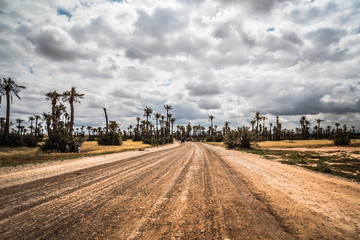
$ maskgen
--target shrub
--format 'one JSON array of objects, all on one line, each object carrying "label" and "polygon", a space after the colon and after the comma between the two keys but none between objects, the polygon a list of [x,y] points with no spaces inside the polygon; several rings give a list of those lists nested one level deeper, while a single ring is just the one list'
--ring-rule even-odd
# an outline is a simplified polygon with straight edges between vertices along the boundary
[{"label": "shrub", "polygon": [[38,138],[33,135],[26,135],[22,136],[22,144],[27,147],[36,147],[38,143]]},{"label": "shrub", "polygon": [[118,145],[122,145],[122,138],[120,134],[115,132],[110,132],[106,134],[102,134],[98,139],[98,144],[101,145],[111,145],[115,146]]},{"label": "shrub", "polygon": [[163,137],[157,138],[150,136],[148,137],[144,137],[142,141],[143,141],[144,144],[156,145],[160,145],[169,143],[173,143],[173,138],[169,137]]},{"label": "shrub", "polygon": [[45,142],[40,148],[41,150],[46,151],[66,152],[71,152],[75,151],[75,146],[74,139],[68,134],[66,130],[62,131],[59,131],[52,134]]},{"label": "shrub", "polygon": [[226,145],[228,149],[239,148],[251,148],[251,141],[253,141],[254,137],[253,133],[251,131],[250,132],[248,127],[244,127],[233,130],[232,130],[224,137],[225,141],[224,142]]},{"label": "shrub", "polygon": [[338,146],[345,145],[350,145],[351,139],[350,140],[350,135],[348,133],[344,132],[341,129],[340,131],[336,133],[333,139],[334,144]]}]

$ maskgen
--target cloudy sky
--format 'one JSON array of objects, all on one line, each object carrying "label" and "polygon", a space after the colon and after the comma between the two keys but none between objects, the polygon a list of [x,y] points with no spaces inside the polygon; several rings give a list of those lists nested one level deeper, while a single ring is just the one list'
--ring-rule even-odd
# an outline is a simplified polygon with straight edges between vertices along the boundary
[{"label": "cloudy sky", "polygon": [[[286,128],[299,127],[299,115],[308,115],[314,127],[316,118],[325,119],[324,125],[333,125],[336,121],[360,129],[360,0],[339,1],[333,0],[170,0],[135,1],[129,0],[0,0],[0,78],[9,77],[28,88],[20,93],[22,100],[15,100],[12,106],[12,119],[21,118],[25,120],[31,115],[50,111],[50,103],[45,100],[45,93],[55,90],[62,92],[76,86],[78,92],[85,94],[85,98],[76,107],[75,121],[77,126],[103,126],[105,122],[102,108],[107,107],[110,120],[116,120],[124,128],[131,124],[135,125],[137,115],[142,117],[144,106],[150,106],[157,112],[165,113],[164,104],[171,104],[178,125],[187,123],[209,125],[208,116],[215,115],[215,124],[223,126],[224,121],[230,121],[232,127],[249,123],[257,110],[268,117],[268,122],[274,122],[277,114]],[[5,116],[5,105],[3,101],[0,111],[0,116]]]}]

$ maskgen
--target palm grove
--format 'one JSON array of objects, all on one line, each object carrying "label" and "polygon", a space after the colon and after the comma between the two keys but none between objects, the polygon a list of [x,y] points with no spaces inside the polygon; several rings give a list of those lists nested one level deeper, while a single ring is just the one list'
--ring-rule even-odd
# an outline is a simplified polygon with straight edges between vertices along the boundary
[{"label": "palm grove", "polygon": [[[84,98],[84,94],[79,93],[74,86],[68,91],[60,93],[55,90],[45,94],[45,98],[50,104],[50,112],[37,115],[30,116],[28,120],[31,125],[27,128],[21,124],[25,121],[19,118],[12,122],[10,116],[10,108],[14,96],[20,100],[20,92],[27,88],[18,84],[10,78],[2,78],[0,82],[0,105],[2,96],[6,99],[6,117],[0,117],[0,145],[13,147],[22,146],[35,147],[39,145],[42,150],[49,151],[69,152],[76,151],[84,140],[97,140],[100,145],[121,145],[123,140],[141,141],[153,145],[172,143],[174,139],[190,141],[225,142],[228,148],[243,147],[250,147],[251,141],[264,141],[268,140],[277,141],[287,139],[291,140],[300,139],[332,139],[336,145],[346,145],[350,143],[351,137],[355,137],[355,126],[349,127],[345,124],[335,123],[335,128],[331,126],[321,126],[323,119],[315,119],[316,124],[312,127],[310,119],[304,115],[299,118],[299,128],[291,129],[283,128],[278,115],[273,122],[267,122],[267,118],[256,112],[251,123],[251,127],[239,127],[234,129],[230,129],[230,122],[226,121],[221,129],[213,123],[215,118],[213,115],[208,116],[209,126],[194,125],[190,123],[183,125],[175,125],[176,119],[173,115],[171,105],[164,105],[164,113],[154,112],[151,107],[145,106],[142,118],[137,116],[134,123],[123,130],[115,120],[108,120],[107,108],[104,108],[105,119],[105,127],[94,127],[90,126],[74,127],[75,104]],[[44,127],[48,134],[44,139]],[[87,130],[88,136],[84,137]],[[11,125],[15,127],[10,129]]]}]

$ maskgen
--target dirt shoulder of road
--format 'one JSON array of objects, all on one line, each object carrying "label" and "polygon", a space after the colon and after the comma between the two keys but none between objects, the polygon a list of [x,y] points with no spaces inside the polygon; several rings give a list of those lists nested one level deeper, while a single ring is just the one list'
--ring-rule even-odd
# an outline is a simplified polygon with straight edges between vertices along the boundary
[{"label": "dirt shoulder of road", "polygon": [[12,186],[13,185],[22,184],[44,178],[58,175],[91,167],[109,163],[120,160],[128,158],[140,156],[146,154],[176,147],[180,145],[177,141],[173,144],[150,148],[143,149],[142,151],[137,150],[125,152],[80,158],[63,160],[58,161],[46,162],[38,164],[31,164],[13,167],[6,167],[0,168],[0,188]]},{"label": "dirt shoulder of road", "polygon": [[221,157],[231,162],[233,167],[238,173],[243,175],[247,184],[263,201],[268,203],[269,211],[273,212],[287,229],[298,229],[298,238],[305,238],[313,236],[328,238],[330,236],[335,238],[342,234],[345,236],[360,236],[360,183],[339,177],[313,171],[296,166],[289,165],[274,161],[268,160],[254,154],[232,150],[225,150],[221,147],[207,146],[213,151]]}]

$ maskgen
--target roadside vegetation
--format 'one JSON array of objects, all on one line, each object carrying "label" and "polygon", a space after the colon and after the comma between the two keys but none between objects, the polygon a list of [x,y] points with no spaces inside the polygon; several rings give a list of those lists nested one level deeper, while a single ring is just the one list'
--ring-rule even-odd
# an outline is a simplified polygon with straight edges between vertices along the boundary
[{"label": "roadside vegetation", "polygon": [[114,146],[104,146],[100,145],[95,141],[87,141],[83,143],[82,148],[80,153],[76,152],[68,153],[63,153],[49,152],[45,153],[38,148],[32,148],[24,147],[12,148],[4,147],[0,148],[0,167],[17,166],[32,163],[38,163],[59,160],[78,158],[90,156],[123,152],[125,151],[140,150],[151,147],[151,145],[140,142],[134,142],[130,140],[128,141],[124,141],[122,145]]}]

